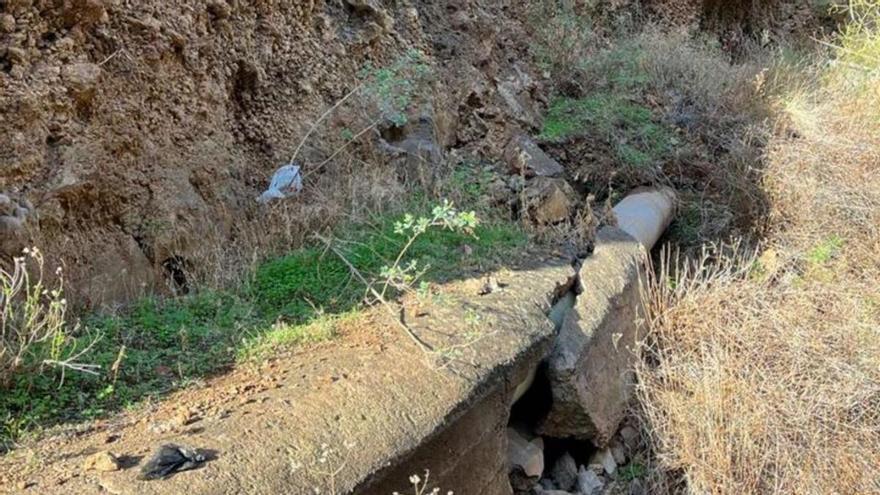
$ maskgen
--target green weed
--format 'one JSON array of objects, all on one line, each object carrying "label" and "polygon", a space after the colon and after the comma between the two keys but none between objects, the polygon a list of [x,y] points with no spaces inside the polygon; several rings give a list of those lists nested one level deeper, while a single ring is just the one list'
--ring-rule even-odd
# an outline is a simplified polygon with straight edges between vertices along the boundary
[{"label": "green weed", "polygon": [[812,266],[817,267],[824,265],[828,263],[837,256],[844,244],[844,239],[835,234],[816,245],[807,255],[807,260]]}]

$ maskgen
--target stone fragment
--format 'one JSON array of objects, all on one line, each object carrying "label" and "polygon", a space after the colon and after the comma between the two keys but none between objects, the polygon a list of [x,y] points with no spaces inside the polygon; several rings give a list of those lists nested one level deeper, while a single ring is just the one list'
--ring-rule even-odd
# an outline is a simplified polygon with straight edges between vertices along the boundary
[{"label": "stone fragment", "polygon": [[612,476],[616,472],[617,464],[612,453],[611,453],[610,449],[604,449],[595,453],[590,462],[590,466],[601,466],[603,470],[607,475]]},{"label": "stone fragment", "polygon": [[516,135],[508,144],[505,149],[504,156],[506,162],[515,174],[523,174],[528,178],[537,176],[542,177],[561,177],[565,171],[562,165],[548,155],[533,141],[525,135]]},{"label": "stone fragment", "polygon": [[631,452],[637,448],[639,441],[639,433],[636,429],[631,426],[627,425],[622,428],[619,433],[622,440],[627,449]]},{"label": "stone fragment", "polygon": [[102,70],[97,64],[89,63],[75,63],[63,67],[61,73],[62,79],[72,95],[78,100],[82,102],[86,102],[92,99],[95,93],[101,76]]},{"label": "stone fragment", "polygon": [[21,233],[24,227],[22,220],[16,217],[12,216],[0,216],[0,234],[7,235],[16,235]]},{"label": "stone fragment", "polygon": [[66,3],[66,7],[63,13],[64,22],[66,26],[71,27],[78,24],[91,25],[108,22],[109,18],[105,5],[105,0],[72,0]]},{"label": "stone fragment", "polygon": [[625,464],[627,459],[626,455],[626,451],[623,444],[619,440],[615,439],[615,440],[612,444],[610,449],[614,459],[617,464],[621,465]]},{"label": "stone fragment", "polygon": [[27,51],[22,48],[15,46],[10,46],[6,48],[6,54],[8,59],[12,62],[16,64],[21,64],[27,62]]},{"label": "stone fragment", "polygon": [[8,195],[0,193],[0,215],[4,215],[11,216],[14,214],[14,210],[15,206],[11,199]]},{"label": "stone fragment", "polygon": [[13,216],[23,222],[25,221],[30,213],[28,209],[22,206],[17,206],[15,209]]},{"label": "stone fragment", "polygon": [[577,481],[577,491],[582,495],[597,495],[602,492],[604,482],[594,471],[581,466],[578,472]]},{"label": "stone fragment", "polygon": [[11,216],[0,216],[0,255],[13,256],[17,256],[21,254],[21,250],[25,247],[24,238],[24,224],[21,219]]},{"label": "stone fragment", "polygon": [[565,180],[545,177],[538,177],[528,182],[525,192],[527,202],[526,207],[529,219],[539,225],[550,225],[562,222],[570,217],[575,195],[574,191]]},{"label": "stone fragment", "polygon": [[578,473],[578,468],[574,459],[570,454],[566,452],[555,463],[551,472],[551,476],[557,486],[561,489],[567,491],[573,489],[576,485]]},{"label": "stone fragment", "polygon": [[226,1],[222,0],[215,0],[207,3],[207,8],[208,12],[215,18],[219,20],[226,19],[230,17],[232,12],[230,6]]},{"label": "stone fragment", "polygon": [[520,468],[527,477],[538,479],[542,474],[544,470],[543,442],[540,437],[530,441],[525,438],[513,428],[507,428],[508,444],[508,458],[511,466],[515,468]]},{"label": "stone fragment", "polygon": [[433,171],[438,169],[442,165],[444,158],[444,151],[441,144],[437,139],[434,129],[434,120],[428,116],[423,116],[416,121],[406,126],[406,133],[402,139],[382,145],[385,152],[391,156],[392,163],[407,175],[414,178],[430,177]]},{"label": "stone fragment", "polygon": [[105,451],[101,451],[90,456],[86,459],[83,466],[83,470],[87,471],[110,472],[119,470],[119,461],[112,453]]}]

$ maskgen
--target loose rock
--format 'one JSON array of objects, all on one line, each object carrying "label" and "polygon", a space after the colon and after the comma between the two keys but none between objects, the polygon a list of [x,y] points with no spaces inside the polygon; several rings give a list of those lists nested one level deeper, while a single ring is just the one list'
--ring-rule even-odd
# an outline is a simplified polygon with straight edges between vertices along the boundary
[{"label": "loose rock", "polygon": [[626,463],[627,458],[624,446],[618,441],[615,441],[612,445],[610,450],[615,461],[618,465],[622,465]]},{"label": "loose rock", "polygon": [[8,195],[4,194],[0,194],[0,215],[5,215],[9,216],[13,214],[14,210],[14,205],[11,199]]},{"label": "loose rock", "polygon": [[0,234],[9,235],[16,235],[22,232],[24,226],[22,219],[12,216],[0,216]]},{"label": "loose rock", "polygon": [[61,72],[62,77],[71,94],[80,102],[89,102],[94,96],[102,71],[100,67],[96,64],[88,63],[78,63],[65,66]]},{"label": "loose rock", "polygon": [[550,491],[558,489],[556,485],[552,480],[548,478],[542,478],[539,482],[538,486],[541,490]]},{"label": "loose rock", "polygon": [[8,33],[12,33],[15,29],[16,23],[15,19],[12,15],[8,14],[2,14],[0,17],[0,32]]},{"label": "loose rock", "polygon": [[512,139],[506,147],[504,158],[515,174],[524,174],[527,178],[538,177],[560,177],[564,172],[562,165],[548,155],[536,144],[529,137],[522,135],[518,135]]},{"label": "loose rock", "polygon": [[552,470],[551,475],[556,485],[563,490],[570,490],[575,487],[577,480],[578,472],[578,468],[574,458],[568,453],[566,453],[556,461]]},{"label": "loose rock", "polygon": [[639,435],[638,431],[634,428],[628,425],[623,427],[620,431],[620,436],[623,441],[625,446],[631,452],[637,448],[639,440]]},{"label": "loose rock", "polygon": [[526,192],[527,209],[530,219],[539,225],[549,225],[561,222],[569,218],[573,202],[574,192],[570,185],[563,179],[556,179],[544,177],[538,177],[527,183]]},{"label": "loose rock", "polygon": [[577,481],[577,489],[580,494],[585,495],[594,495],[600,493],[604,485],[604,483],[600,477],[593,471],[582,466],[581,466],[578,472]]},{"label": "loose rock", "polygon": [[543,472],[544,468],[543,439],[539,438],[529,441],[513,428],[507,428],[508,444],[508,460],[512,470],[511,477],[512,482],[516,480],[517,488],[523,490],[534,485]]},{"label": "loose rock", "polygon": [[605,473],[611,476],[616,472],[617,464],[610,449],[605,449],[596,453],[590,461],[590,466],[601,466]]},{"label": "loose rock", "polygon": [[88,471],[108,472],[117,471],[119,468],[119,461],[112,453],[105,451],[101,451],[87,458],[83,466],[83,470]]}]

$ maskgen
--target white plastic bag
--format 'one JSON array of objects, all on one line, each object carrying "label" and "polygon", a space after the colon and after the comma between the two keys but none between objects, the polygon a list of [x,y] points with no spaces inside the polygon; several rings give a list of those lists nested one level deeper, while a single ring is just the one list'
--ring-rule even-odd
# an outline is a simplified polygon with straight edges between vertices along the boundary
[{"label": "white plastic bag", "polygon": [[274,174],[268,189],[261,194],[257,201],[263,204],[266,204],[275,199],[283,199],[302,190],[303,184],[301,169],[298,165],[288,164],[278,169]]}]

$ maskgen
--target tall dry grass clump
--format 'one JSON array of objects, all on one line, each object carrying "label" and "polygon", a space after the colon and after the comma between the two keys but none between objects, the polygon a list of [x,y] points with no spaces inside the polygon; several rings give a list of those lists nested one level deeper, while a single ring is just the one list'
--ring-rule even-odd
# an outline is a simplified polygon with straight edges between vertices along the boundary
[{"label": "tall dry grass clump", "polygon": [[741,249],[716,249],[697,261],[668,262],[653,278],[646,291],[650,332],[639,369],[640,412],[652,437],[656,463],[654,492],[713,493],[859,494],[880,493],[880,283],[880,80],[880,2],[869,0],[850,3],[852,22],[817,60],[772,71],[766,80],[773,88],[769,101],[778,112],[776,130],[765,148],[762,185],[769,204],[768,233],[762,248],[749,256]]}]

